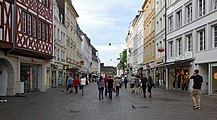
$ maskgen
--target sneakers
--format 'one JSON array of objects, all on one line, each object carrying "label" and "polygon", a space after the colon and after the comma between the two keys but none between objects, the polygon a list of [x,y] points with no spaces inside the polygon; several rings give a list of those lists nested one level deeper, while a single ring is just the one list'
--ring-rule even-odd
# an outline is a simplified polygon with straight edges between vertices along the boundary
[{"label": "sneakers", "polygon": [[198,106],[193,106],[193,109],[196,110],[200,110],[200,107]]}]

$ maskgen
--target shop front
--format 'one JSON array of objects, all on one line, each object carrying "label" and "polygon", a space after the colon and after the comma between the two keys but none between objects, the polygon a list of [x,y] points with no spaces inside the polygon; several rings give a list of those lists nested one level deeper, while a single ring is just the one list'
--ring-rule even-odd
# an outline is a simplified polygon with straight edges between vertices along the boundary
[{"label": "shop front", "polygon": [[189,78],[190,66],[177,66],[175,67],[168,67],[168,72],[169,88],[170,90],[185,91],[189,91]]},{"label": "shop front", "polygon": [[212,65],[211,63],[211,72],[210,76],[211,80],[211,94],[216,94],[217,96],[217,63],[213,63]]},{"label": "shop front", "polygon": [[27,92],[33,92],[40,91],[39,87],[39,83],[41,79],[42,81],[42,66],[43,65],[37,64],[21,63],[20,66],[20,81],[23,82],[24,82],[24,90],[25,94]]},{"label": "shop front", "polygon": [[163,58],[160,58],[155,60],[156,65],[155,70],[155,79],[156,87],[166,88],[166,68],[164,64],[163,63]]}]

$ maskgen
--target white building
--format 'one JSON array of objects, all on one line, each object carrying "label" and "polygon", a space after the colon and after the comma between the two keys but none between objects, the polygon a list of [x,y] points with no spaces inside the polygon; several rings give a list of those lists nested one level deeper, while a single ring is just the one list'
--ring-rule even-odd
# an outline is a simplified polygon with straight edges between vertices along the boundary
[{"label": "white building", "polygon": [[51,65],[51,69],[50,71],[51,76],[47,76],[51,78],[47,80],[49,80],[47,83],[48,87],[55,87],[60,85],[64,85],[65,83],[65,70],[63,70],[63,66],[65,65],[66,61],[66,28],[64,24],[63,17],[64,19],[64,12],[59,10],[58,3],[58,1],[54,0],[53,7],[53,32],[54,46],[54,50],[53,54],[54,58],[49,65]]},{"label": "white building", "polygon": [[84,62],[84,66],[83,64],[82,70],[85,74],[89,74],[90,72],[90,63],[89,58],[90,52],[89,48],[90,44],[90,40],[84,32],[83,34],[83,32],[79,27],[78,32],[80,35],[82,39],[81,48],[82,59]]},{"label": "white building", "polygon": [[163,67],[162,65],[165,61],[165,0],[156,0],[155,15],[155,48],[155,60],[156,66],[155,75],[156,85],[160,87],[165,87],[166,79],[165,71],[166,72],[164,65]]},{"label": "white building", "polygon": [[132,23],[131,21],[129,28],[128,29],[128,33],[125,40],[126,40],[127,48],[127,66],[130,70],[130,72],[132,72],[133,66],[133,51],[132,53],[133,49],[133,36],[134,36]]},{"label": "white building", "polygon": [[185,80],[179,74],[185,75],[192,74],[194,69],[199,69],[200,73],[203,77],[204,81],[202,85],[202,91],[206,93],[213,94],[217,94],[217,83],[216,79],[217,71],[217,58],[216,54],[217,50],[217,16],[217,0],[184,0],[178,1],[172,0],[168,0],[167,15],[167,29],[168,27],[167,34],[167,62],[172,65],[168,65],[168,82],[169,80],[168,87],[170,89],[174,89],[173,81],[176,80],[175,89],[180,89],[184,90],[182,86],[187,86],[185,90],[191,90],[193,82],[191,80],[190,84],[183,85],[182,83],[185,83]]}]

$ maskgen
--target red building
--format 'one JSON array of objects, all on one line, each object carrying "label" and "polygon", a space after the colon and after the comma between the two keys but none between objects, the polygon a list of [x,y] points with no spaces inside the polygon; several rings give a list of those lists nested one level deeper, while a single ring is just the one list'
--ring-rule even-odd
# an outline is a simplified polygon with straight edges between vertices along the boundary
[{"label": "red building", "polygon": [[47,66],[49,59],[53,58],[52,54],[53,50],[52,25],[52,0],[0,0],[1,11],[0,40],[0,73],[2,77],[3,81],[0,85],[0,95],[11,95],[16,94],[16,85],[17,81],[24,83],[24,92],[33,91],[43,91],[46,89],[47,69],[51,69]]}]

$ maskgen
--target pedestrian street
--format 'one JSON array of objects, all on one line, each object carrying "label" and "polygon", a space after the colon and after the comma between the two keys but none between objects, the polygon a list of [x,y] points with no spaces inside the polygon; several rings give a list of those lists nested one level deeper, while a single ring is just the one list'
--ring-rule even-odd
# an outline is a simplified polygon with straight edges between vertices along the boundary
[{"label": "pedestrian street", "polygon": [[53,88],[49,89],[45,92],[37,92],[29,93],[24,97],[4,97],[2,98],[7,99],[7,103],[0,103],[0,120],[217,120],[217,96],[209,96],[202,93],[201,100],[201,110],[193,110],[193,102],[190,93],[184,92],[175,91],[171,91],[159,88],[153,88],[152,97],[143,98],[141,94],[132,94],[129,89],[121,88],[119,96],[116,96],[114,92],[112,101],[107,97],[100,101],[98,98],[98,91],[96,82],[92,82],[87,86],[84,87],[84,95],[82,95],[80,90],[78,94],[71,93],[67,93],[63,87],[59,88]]}]

